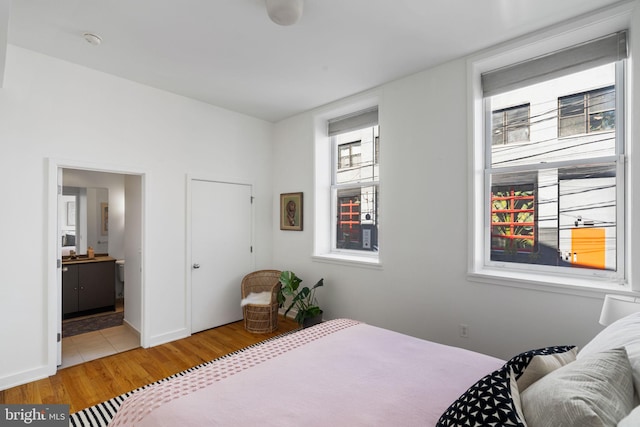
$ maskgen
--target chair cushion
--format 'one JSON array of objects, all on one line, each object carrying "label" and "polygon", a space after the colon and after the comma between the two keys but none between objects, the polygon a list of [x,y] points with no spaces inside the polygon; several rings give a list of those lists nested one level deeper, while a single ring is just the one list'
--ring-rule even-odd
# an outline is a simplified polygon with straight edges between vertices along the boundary
[{"label": "chair cushion", "polygon": [[267,305],[271,304],[272,292],[264,292],[256,293],[251,293],[245,298],[241,300],[241,308],[248,304],[257,305]]}]

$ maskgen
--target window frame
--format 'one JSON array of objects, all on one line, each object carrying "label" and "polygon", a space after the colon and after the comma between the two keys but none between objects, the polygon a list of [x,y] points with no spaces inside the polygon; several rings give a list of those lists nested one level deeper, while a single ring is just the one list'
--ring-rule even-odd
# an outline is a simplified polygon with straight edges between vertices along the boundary
[{"label": "window frame", "polygon": [[[632,294],[640,289],[640,285],[633,285],[628,281],[631,268],[629,242],[627,238],[631,221],[627,208],[631,195],[626,193],[625,163],[630,160],[626,154],[612,156],[617,165],[616,173],[619,178],[616,193],[618,202],[617,219],[619,226],[617,232],[618,246],[617,259],[620,272],[613,277],[596,270],[589,270],[585,275],[576,275],[574,269],[559,270],[555,268],[547,269],[543,266],[512,268],[507,263],[489,262],[490,252],[485,243],[490,241],[490,225],[487,219],[490,214],[490,181],[486,178],[485,166],[488,162],[487,153],[491,146],[491,131],[492,127],[490,109],[484,99],[481,76],[484,72],[502,68],[572,46],[581,41],[587,41],[611,32],[610,23],[605,15],[599,24],[577,20],[568,28],[564,28],[562,32],[539,33],[470,57],[467,61],[469,124],[469,165],[471,169],[469,176],[469,227],[471,240],[468,250],[467,276],[469,280],[492,284],[562,293],[588,295],[610,291]],[[625,84],[623,67],[617,67],[616,76],[617,105],[615,130],[617,144],[624,146],[625,116],[629,114],[624,103]],[[508,169],[512,171],[536,168],[515,166]],[[625,28],[626,23],[618,22],[618,28]],[[632,12],[626,8],[625,13]]]},{"label": "window frame", "polygon": [[[377,108],[379,116],[378,124],[382,119],[380,98],[376,91],[371,91],[344,104],[335,106],[329,109],[318,111],[314,117],[314,148],[315,179],[314,210],[313,249],[312,260],[316,262],[336,264],[352,267],[371,269],[381,269],[383,252],[380,248],[376,251],[335,250],[335,220],[336,216],[335,207],[337,203],[331,204],[336,196],[331,187],[333,176],[333,169],[336,161],[331,138],[327,124],[330,120],[343,116],[347,116],[355,112]],[[375,140],[375,155],[377,161],[379,152],[379,139]],[[378,242],[383,242],[383,231],[379,229],[377,237]],[[378,172],[378,189],[382,186],[380,181],[382,170]]]},{"label": "window frame", "polygon": [[[345,168],[340,168],[340,147],[344,145],[349,145],[358,144],[362,149],[362,140],[360,139],[340,144],[337,142],[337,135],[329,138],[332,151],[331,178],[331,228],[333,231],[331,237],[331,252],[335,254],[345,254],[351,256],[370,258],[375,258],[379,250],[379,244],[376,250],[352,249],[339,247],[338,242],[337,232],[340,220],[338,219],[341,213],[338,200],[340,199],[338,192],[346,190],[359,190],[360,194],[365,187],[375,187],[375,204],[379,204],[379,175],[377,180],[342,183],[337,183],[337,173],[359,168],[353,165]],[[368,129],[378,125],[377,133],[372,136],[373,159],[373,166],[377,165],[379,171],[379,137],[380,133],[379,124],[363,128],[361,129]],[[379,223],[378,213],[376,211],[375,223]],[[376,241],[379,241],[376,229]]]},{"label": "window frame", "polygon": [[[548,170],[557,167],[558,169],[587,164],[595,164],[612,162],[616,163],[617,187],[617,204],[616,223],[621,225],[617,227],[617,247],[616,258],[617,271],[612,273],[604,270],[582,270],[575,268],[560,267],[495,261],[491,260],[491,250],[484,250],[484,265],[486,269],[498,268],[518,274],[534,274],[541,273],[553,278],[566,277],[583,278],[593,282],[593,286],[605,286],[609,283],[627,283],[625,268],[624,256],[626,249],[624,243],[625,215],[625,196],[620,197],[620,192],[625,195],[624,168],[625,163],[624,146],[624,122],[620,128],[616,127],[615,132],[616,144],[615,148],[616,154],[612,156],[604,156],[596,158],[581,159],[495,168],[491,167],[491,152],[493,145],[485,143],[492,140],[492,132],[487,125],[484,140],[480,142],[485,153],[484,158],[483,173],[485,181],[485,188],[489,188],[491,184],[490,175],[497,171],[501,173]],[[625,85],[624,78],[626,63],[619,60],[616,64],[616,112],[621,111],[620,117],[625,115]],[[491,242],[490,219],[490,188],[484,196],[486,202],[483,211],[485,228],[489,228],[485,233],[485,241]],[[490,96],[483,99],[486,117],[482,120],[488,124],[492,118]]]}]

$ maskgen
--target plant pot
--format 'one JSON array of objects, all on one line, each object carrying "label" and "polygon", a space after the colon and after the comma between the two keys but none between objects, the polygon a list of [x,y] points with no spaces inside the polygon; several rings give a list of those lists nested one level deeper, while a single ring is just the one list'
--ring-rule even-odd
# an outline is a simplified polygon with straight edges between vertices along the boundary
[{"label": "plant pot", "polygon": [[307,328],[313,326],[322,322],[322,312],[320,312],[320,313],[314,316],[306,318],[303,321],[302,328]]}]

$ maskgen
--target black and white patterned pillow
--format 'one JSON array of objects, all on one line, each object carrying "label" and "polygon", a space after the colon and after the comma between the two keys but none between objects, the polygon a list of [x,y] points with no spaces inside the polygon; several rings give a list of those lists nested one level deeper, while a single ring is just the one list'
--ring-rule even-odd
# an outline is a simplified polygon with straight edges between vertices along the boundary
[{"label": "black and white patterned pillow", "polygon": [[575,346],[556,346],[524,352],[512,358],[499,369],[484,377],[474,384],[445,411],[438,421],[435,427],[455,427],[459,426],[472,427],[479,427],[492,425],[497,426],[513,426],[522,427],[526,425],[520,410],[519,394],[515,382],[525,371],[527,367],[535,356],[543,356],[571,351]]}]

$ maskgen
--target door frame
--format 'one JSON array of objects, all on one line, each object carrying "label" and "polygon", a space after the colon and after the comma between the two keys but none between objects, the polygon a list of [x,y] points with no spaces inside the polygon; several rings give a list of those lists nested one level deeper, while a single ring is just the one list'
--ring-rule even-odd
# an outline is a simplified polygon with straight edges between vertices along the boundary
[{"label": "door frame", "polygon": [[[141,265],[145,266],[146,226],[146,170],[117,165],[88,162],[80,160],[48,158],[47,206],[45,223],[47,227],[46,240],[46,288],[47,326],[46,330],[47,354],[47,369],[50,375],[54,375],[57,371],[58,354],[61,343],[57,338],[58,331],[62,316],[61,298],[62,270],[58,263],[59,250],[58,245],[58,187],[62,192],[62,183],[58,181],[59,173],[62,169],[73,169],[108,173],[140,176],[141,182],[142,205],[140,237],[141,247]],[[143,268],[141,276],[141,327],[140,334],[142,347],[147,347],[147,338],[146,318],[147,314],[145,296],[145,276]]]},{"label": "door frame", "polygon": [[[192,224],[191,215],[192,197],[192,181],[204,181],[224,184],[241,185],[250,186],[252,201],[254,197],[254,184],[231,180],[224,180],[198,175],[186,174],[186,188],[185,225],[186,225],[185,240],[186,244],[185,249],[185,279],[186,287],[185,306],[186,324],[189,335],[193,335],[192,320]],[[255,248],[255,204],[251,202],[251,215],[250,234],[251,246]],[[251,251],[251,267],[255,270],[255,251]]]}]

